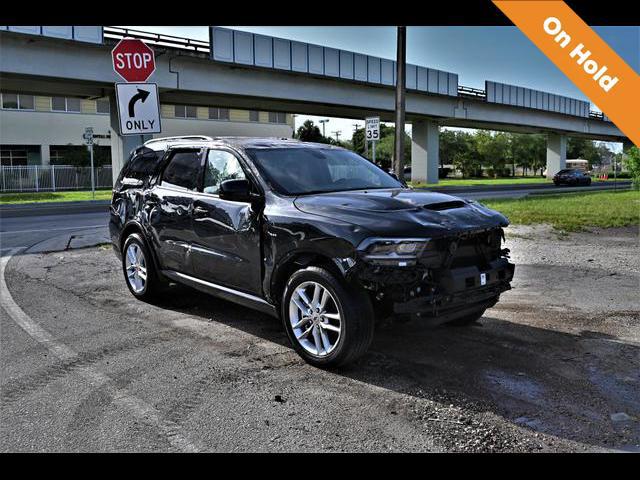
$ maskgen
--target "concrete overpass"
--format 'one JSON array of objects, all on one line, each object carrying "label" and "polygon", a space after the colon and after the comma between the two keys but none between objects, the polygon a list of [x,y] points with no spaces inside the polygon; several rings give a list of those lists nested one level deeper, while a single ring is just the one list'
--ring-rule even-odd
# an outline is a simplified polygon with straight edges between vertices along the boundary
[{"label": "concrete overpass", "polygon": [[[172,37],[127,32],[105,28],[102,42],[93,43],[34,34],[0,31],[0,81],[4,91],[33,92],[91,97],[111,96],[112,102],[112,128],[118,133],[113,83],[121,80],[112,70],[110,50],[118,39],[126,35],[143,37],[156,51],[157,70],[149,80],[159,85],[161,101],[179,103],[291,112],[358,119],[377,114],[384,121],[393,121],[394,101],[394,78],[385,79],[379,71],[374,82],[369,76],[357,81],[358,54],[308,45],[305,50],[308,62],[307,71],[295,71],[292,65],[277,68],[275,61],[276,46],[281,49],[283,40],[267,37],[241,33],[243,43],[234,43],[233,31],[225,46],[224,36],[210,44]],[[548,134],[547,164],[550,175],[564,167],[567,136],[629,143],[623,133],[604,117],[595,115],[579,101],[513,86],[500,86],[500,100],[494,83],[488,81],[486,91],[457,86],[457,75],[410,65],[408,72],[416,72],[407,83],[406,115],[413,128],[412,153],[412,180],[438,182],[438,139],[440,126],[453,126],[530,133]],[[140,137],[123,137],[113,134],[112,141],[114,172],[118,172],[129,151],[145,139]],[[258,65],[258,41],[271,45],[271,67]],[[324,49],[321,73],[311,73],[312,48]],[[420,84],[420,73],[440,77],[440,88]],[[367,72],[371,75],[373,65],[384,65],[388,60],[367,56]],[[345,76],[340,68],[344,53],[354,68]],[[231,48],[231,59],[220,60],[216,47]],[[328,52],[336,55],[338,70],[331,74]],[[239,55],[238,45],[251,49],[251,56]],[[307,44],[289,41],[290,56],[294,47]],[[443,78],[449,88],[442,89]]]}]

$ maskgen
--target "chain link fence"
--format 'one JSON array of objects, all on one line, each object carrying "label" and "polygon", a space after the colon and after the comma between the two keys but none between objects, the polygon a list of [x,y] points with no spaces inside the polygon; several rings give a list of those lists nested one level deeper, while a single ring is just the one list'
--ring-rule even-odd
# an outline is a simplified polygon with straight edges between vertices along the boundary
[{"label": "chain link fence", "polygon": [[[57,165],[44,166],[31,165],[27,166],[0,166],[0,192],[28,192],[51,191],[80,190],[91,190],[91,168]],[[95,183],[96,188],[112,188],[112,166],[94,167]]]}]

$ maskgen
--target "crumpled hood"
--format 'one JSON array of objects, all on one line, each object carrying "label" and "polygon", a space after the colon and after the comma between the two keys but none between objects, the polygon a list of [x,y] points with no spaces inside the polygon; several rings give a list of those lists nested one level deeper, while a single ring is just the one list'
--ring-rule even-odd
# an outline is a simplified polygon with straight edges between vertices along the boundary
[{"label": "crumpled hood", "polygon": [[301,196],[294,201],[295,207],[304,212],[318,215],[358,225],[378,235],[385,236],[396,236],[439,237],[462,231],[508,226],[508,221],[505,216],[480,204],[449,195],[426,191],[419,191],[408,189],[369,190],[341,192]]}]

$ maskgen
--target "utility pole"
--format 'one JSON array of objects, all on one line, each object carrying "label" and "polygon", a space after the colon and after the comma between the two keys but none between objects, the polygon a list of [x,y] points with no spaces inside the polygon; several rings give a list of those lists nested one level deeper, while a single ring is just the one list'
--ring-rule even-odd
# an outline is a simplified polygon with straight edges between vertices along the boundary
[{"label": "utility pole", "polygon": [[333,131],[335,132],[331,132],[335,135],[336,139],[336,140],[339,144],[339,139],[341,132],[339,131]]},{"label": "utility pole", "polygon": [[322,131],[323,137],[326,137],[325,130],[325,124],[330,120],[328,119],[322,119],[324,120],[319,120],[319,124],[320,122],[322,125]]},{"label": "utility pole", "polygon": [[397,29],[397,49],[396,100],[395,123],[394,160],[394,170],[396,175],[399,180],[404,180],[404,167],[403,163],[404,157],[405,97],[406,71],[406,26],[399,26]]}]

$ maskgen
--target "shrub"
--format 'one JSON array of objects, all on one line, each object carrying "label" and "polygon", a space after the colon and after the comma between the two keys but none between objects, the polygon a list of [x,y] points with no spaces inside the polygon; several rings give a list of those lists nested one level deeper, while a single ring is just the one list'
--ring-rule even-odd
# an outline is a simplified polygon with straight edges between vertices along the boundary
[{"label": "shrub", "polygon": [[628,151],[626,155],[623,160],[624,164],[628,171],[631,176],[633,184],[634,189],[640,190],[640,150],[637,146],[632,146]]}]

